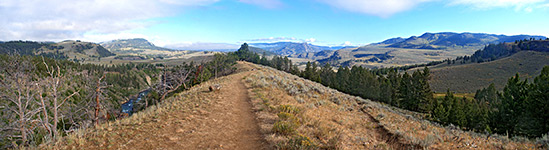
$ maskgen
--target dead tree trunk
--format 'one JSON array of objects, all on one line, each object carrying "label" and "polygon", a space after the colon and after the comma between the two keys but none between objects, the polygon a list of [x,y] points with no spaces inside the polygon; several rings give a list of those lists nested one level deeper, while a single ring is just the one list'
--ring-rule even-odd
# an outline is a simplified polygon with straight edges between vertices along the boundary
[{"label": "dead tree trunk", "polygon": [[105,77],[105,75],[104,73],[102,77],[98,79],[97,84],[97,86],[95,92],[96,92],[95,101],[96,102],[95,113],[94,122],[95,126],[98,126],[99,122],[99,115],[100,109],[101,107],[99,98],[101,93],[101,79],[102,81]]},{"label": "dead tree trunk", "polygon": [[66,83],[67,79],[65,75],[61,75],[61,70],[59,66],[55,66],[57,67],[55,69],[52,65],[50,69],[48,64],[43,61],[43,62],[47,69],[49,76],[47,80],[48,80],[49,86],[52,90],[51,92],[53,104],[51,108],[50,109],[52,112],[53,118],[52,122],[53,121],[51,129],[53,133],[53,139],[57,138],[59,134],[57,128],[59,120],[59,110],[62,105],[69,99],[73,96],[77,94],[78,94],[79,91],[75,91],[70,95],[61,100],[59,96],[63,93],[59,90],[65,90],[69,87],[65,87],[65,89],[61,89],[63,85],[64,87]]}]

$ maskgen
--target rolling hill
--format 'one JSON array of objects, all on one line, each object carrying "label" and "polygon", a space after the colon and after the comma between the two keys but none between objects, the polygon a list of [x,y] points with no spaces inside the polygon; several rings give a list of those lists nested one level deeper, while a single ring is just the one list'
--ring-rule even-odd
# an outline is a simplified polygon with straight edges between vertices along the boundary
[{"label": "rolling hill", "polygon": [[57,47],[57,49],[50,49],[49,47],[43,47],[39,53],[51,53],[54,51],[58,51],[64,53],[68,56],[69,59],[77,59],[93,57],[103,57],[114,56],[115,54],[110,52],[110,51],[101,46],[101,45],[89,42],[82,42],[78,40],[76,41],[68,40],[66,41],[65,41],[53,44],[51,45]]},{"label": "rolling hill", "polygon": [[381,42],[355,48],[342,49],[338,50],[328,57],[317,57],[313,59],[322,63],[330,63],[337,66],[348,66],[359,65],[365,67],[372,68],[409,65],[426,63],[434,61],[439,61],[460,56],[469,55],[473,54],[477,50],[483,48],[485,45],[503,42],[514,42],[517,40],[521,40],[533,38],[537,39],[541,38],[546,39],[542,36],[520,35],[512,36],[477,33],[459,33],[443,32],[441,33],[426,33],[418,37],[414,36],[407,38],[392,38]]},{"label": "rolling hill", "polygon": [[105,42],[100,43],[102,46],[112,51],[116,51],[135,50],[139,50],[143,49],[154,50],[167,51],[171,51],[172,49],[165,48],[156,46],[145,39],[140,38],[137,38],[133,39],[122,39]]},{"label": "rolling hill", "polygon": [[492,82],[498,90],[502,90],[508,79],[518,73],[524,79],[532,80],[535,76],[539,75],[543,67],[549,65],[549,40],[536,40],[513,43],[509,43],[493,45],[489,45],[482,50],[477,51],[471,56],[450,61],[453,63],[444,63],[431,67],[432,73],[432,77],[430,81],[431,86],[435,92],[443,92],[449,89],[461,93],[474,93],[476,90],[487,87]]},{"label": "rolling hill", "polygon": [[266,56],[270,56],[277,55],[276,53],[269,51],[259,48],[251,46],[249,47],[250,51],[251,51],[261,55],[265,54]]},{"label": "rolling hill", "polygon": [[441,49],[445,49],[453,47],[481,47],[488,44],[494,43],[513,42],[517,40],[530,39],[530,38],[541,39],[547,38],[543,36],[519,35],[511,36],[480,33],[460,33],[444,32],[439,33],[425,33],[419,37],[413,36],[402,41],[393,43],[387,47],[397,48],[420,49],[435,49],[433,50]]},{"label": "rolling hill", "polygon": [[101,45],[113,52],[117,54],[122,55],[120,57],[131,59],[148,59],[152,58],[156,59],[175,58],[180,58],[185,57],[185,55],[193,53],[197,53],[199,51],[181,50],[175,50],[156,46],[152,43],[145,39],[139,38],[133,39],[124,39],[114,40],[106,42],[102,42]]},{"label": "rolling hill", "polygon": [[57,58],[65,58],[78,60],[85,59],[94,59],[102,57],[114,56],[114,54],[100,45],[94,43],[78,41],[67,40],[58,43],[48,42],[19,41],[12,41],[8,42],[0,43],[0,53],[8,53],[13,54],[15,53],[23,55],[40,55],[48,57]]}]

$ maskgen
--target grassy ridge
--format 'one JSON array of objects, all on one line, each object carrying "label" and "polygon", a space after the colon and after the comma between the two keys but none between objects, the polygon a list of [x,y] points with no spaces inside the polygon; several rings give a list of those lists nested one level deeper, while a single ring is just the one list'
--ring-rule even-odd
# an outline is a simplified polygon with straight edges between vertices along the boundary
[{"label": "grassy ridge", "polygon": [[[244,79],[250,88],[252,100],[258,115],[258,119],[269,143],[280,149],[422,149],[468,149],[472,148],[487,149],[535,149],[534,144],[528,141],[518,142],[499,135],[486,135],[473,132],[466,132],[451,125],[446,127],[423,119],[425,114],[413,112],[390,106],[353,96],[325,87],[320,84],[268,67],[262,67]],[[297,108],[299,111],[287,111],[287,108]]]},{"label": "grassy ridge", "polygon": [[543,66],[549,65],[549,53],[544,52],[526,51],[521,51],[511,56],[490,62],[448,66],[444,67],[436,67],[431,69],[432,76],[430,81],[431,87],[434,92],[444,92],[448,89],[455,92],[462,93],[473,93],[477,90],[486,87],[492,83],[495,84],[496,89],[500,90],[505,86],[506,80],[518,73],[519,73],[521,77],[531,80],[535,76],[539,75]]}]

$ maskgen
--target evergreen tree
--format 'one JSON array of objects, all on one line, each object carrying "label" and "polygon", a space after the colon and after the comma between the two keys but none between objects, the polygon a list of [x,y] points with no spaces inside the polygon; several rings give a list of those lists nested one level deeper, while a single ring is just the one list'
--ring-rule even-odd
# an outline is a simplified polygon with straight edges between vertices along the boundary
[{"label": "evergreen tree", "polygon": [[530,93],[527,102],[526,110],[528,110],[528,114],[532,121],[531,130],[527,133],[532,137],[538,137],[545,133],[549,133],[549,66],[545,66],[542,70],[540,75],[534,79],[534,81],[530,87]]},{"label": "evergreen tree", "polygon": [[496,130],[500,133],[507,133],[512,135],[516,134],[515,130],[517,129],[516,126],[519,122],[519,118],[522,114],[525,100],[527,95],[528,89],[527,91],[526,81],[521,81],[518,74],[508,80],[507,84],[504,89],[503,93],[501,96],[501,103],[499,106],[497,114],[497,119],[495,120]]},{"label": "evergreen tree", "polygon": [[412,80],[410,75],[406,72],[402,75],[401,83],[400,81],[400,87],[398,93],[398,97],[399,97],[398,101],[399,107],[411,110],[414,108],[416,108],[415,105],[416,103],[412,101],[413,97],[414,97],[413,93]]}]

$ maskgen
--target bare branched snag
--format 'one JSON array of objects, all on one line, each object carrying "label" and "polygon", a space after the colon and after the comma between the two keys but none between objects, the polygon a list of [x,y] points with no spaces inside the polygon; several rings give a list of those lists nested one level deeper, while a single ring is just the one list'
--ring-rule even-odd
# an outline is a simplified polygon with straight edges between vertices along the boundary
[{"label": "bare branched snag", "polygon": [[101,85],[101,79],[102,81],[105,77],[105,75],[104,73],[102,77],[98,79],[97,84],[95,91],[96,92],[95,99],[96,104],[95,109],[94,123],[96,127],[99,123],[99,113],[101,108],[100,99],[101,92],[101,88],[104,88]]},{"label": "bare branched snag", "polygon": [[[61,73],[61,69],[58,65],[50,67],[43,59],[43,63],[45,66],[47,71],[48,77],[44,79],[45,85],[44,83],[44,88],[46,91],[46,93],[40,93],[42,94],[46,94],[46,100],[41,98],[41,101],[47,101],[51,106],[45,105],[45,104],[41,106],[43,111],[44,110],[52,112],[53,118],[52,123],[47,122],[43,122],[44,126],[48,126],[50,127],[45,127],[53,133],[53,139],[57,138],[59,134],[57,129],[60,118],[60,114],[59,110],[67,100],[79,93],[79,91],[76,91],[66,97],[62,98],[63,93],[64,93],[71,88],[68,83],[72,79]],[[65,74],[71,74],[70,72]],[[43,113],[46,114],[48,113]]]},{"label": "bare branched snag", "polygon": [[175,68],[171,71],[166,70],[160,78],[160,82],[156,85],[156,90],[159,91],[160,95],[161,95],[159,100],[158,101],[160,102],[165,99],[165,98],[168,94],[173,92],[175,91],[182,86],[186,89],[188,88],[186,84],[189,80],[188,76],[191,72],[190,70],[182,67],[179,67]]},{"label": "bare branched snag", "polygon": [[3,64],[6,64],[2,70],[0,70],[4,75],[0,84],[0,99],[6,102],[2,109],[7,112],[2,117],[8,121],[7,124],[1,123],[0,130],[2,133],[3,138],[20,139],[20,143],[24,145],[28,142],[28,137],[33,137],[32,126],[33,122],[37,122],[35,115],[41,111],[36,105],[35,100],[37,93],[37,81],[32,80],[37,76],[31,73],[34,69],[34,65],[22,59],[11,59],[9,60],[4,60]]}]

